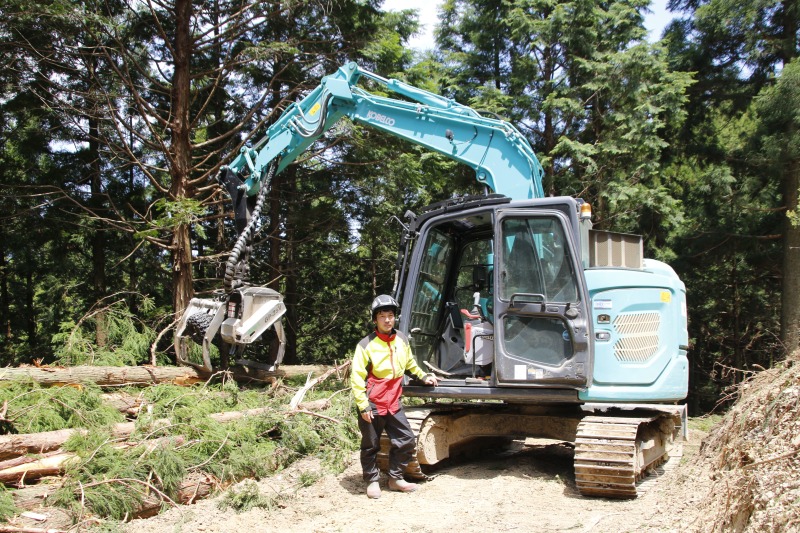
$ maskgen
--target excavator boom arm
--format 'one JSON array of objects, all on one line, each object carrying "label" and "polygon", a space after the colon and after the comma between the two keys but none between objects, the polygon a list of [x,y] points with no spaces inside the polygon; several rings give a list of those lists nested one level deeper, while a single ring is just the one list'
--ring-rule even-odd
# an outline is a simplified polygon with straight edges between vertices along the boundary
[{"label": "excavator boom arm", "polygon": [[[321,84],[300,101],[292,104],[268,130],[265,137],[254,147],[243,147],[239,155],[226,167],[243,180],[238,186],[249,196],[255,195],[262,186],[267,167],[276,159],[280,159],[276,172],[281,171],[344,116],[445,155],[474,169],[477,181],[493,191],[515,199],[543,198],[542,182],[543,170],[527,140],[514,126],[503,120],[482,116],[472,109],[454,101],[395,80],[386,79],[362,69],[352,62],[343,66],[335,73],[322,79]],[[402,100],[374,95],[356,86],[361,77],[368,78],[413,101]]]}]

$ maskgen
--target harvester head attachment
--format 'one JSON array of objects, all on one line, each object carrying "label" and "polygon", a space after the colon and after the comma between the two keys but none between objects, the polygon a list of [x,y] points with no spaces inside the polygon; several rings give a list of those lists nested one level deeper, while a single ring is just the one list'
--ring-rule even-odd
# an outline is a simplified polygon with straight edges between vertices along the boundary
[{"label": "harvester head attachment", "polygon": [[[261,287],[241,287],[229,293],[226,298],[216,299],[205,299],[195,298],[191,300],[176,328],[174,344],[178,363],[195,367],[208,373],[213,372],[210,354],[211,344],[218,346],[225,364],[231,355],[240,356],[248,345],[256,341],[269,329],[274,329],[279,343],[277,358],[272,364],[265,365],[243,359],[236,360],[237,364],[260,367],[269,371],[274,371],[282,361],[285,349],[285,335],[281,320],[286,310],[282,296],[272,289]],[[202,346],[202,363],[190,362],[188,339]]]}]

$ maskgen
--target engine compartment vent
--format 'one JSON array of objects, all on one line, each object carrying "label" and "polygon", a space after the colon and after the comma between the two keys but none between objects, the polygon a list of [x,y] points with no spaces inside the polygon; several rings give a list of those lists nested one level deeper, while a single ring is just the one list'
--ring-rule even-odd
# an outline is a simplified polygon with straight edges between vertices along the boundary
[{"label": "engine compartment vent", "polygon": [[643,248],[643,237],[639,235],[620,233],[597,230],[589,230],[589,267],[614,267],[638,269],[643,268],[644,255]]},{"label": "engine compartment vent", "polygon": [[659,345],[659,333],[661,321],[661,315],[656,312],[647,312],[649,313],[621,314],[616,317],[613,324],[619,338],[614,346],[615,357],[622,362],[644,363],[650,360],[657,353]]}]

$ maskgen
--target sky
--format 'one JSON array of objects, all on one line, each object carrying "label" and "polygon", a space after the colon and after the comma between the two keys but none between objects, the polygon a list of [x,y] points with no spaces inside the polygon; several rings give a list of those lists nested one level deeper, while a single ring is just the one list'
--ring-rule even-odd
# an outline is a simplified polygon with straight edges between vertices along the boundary
[{"label": "sky", "polygon": [[[383,10],[417,9],[420,15],[420,21],[423,28],[422,34],[412,38],[409,44],[414,48],[421,49],[428,49],[433,48],[433,29],[437,21],[437,10],[442,0],[385,0],[383,4]],[[645,17],[645,25],[649,32],[650,41],[658,40],[665,26],[672,19],[672,15],[666,9],[667,0],[654,0],[651,9],[653,13]]]}]

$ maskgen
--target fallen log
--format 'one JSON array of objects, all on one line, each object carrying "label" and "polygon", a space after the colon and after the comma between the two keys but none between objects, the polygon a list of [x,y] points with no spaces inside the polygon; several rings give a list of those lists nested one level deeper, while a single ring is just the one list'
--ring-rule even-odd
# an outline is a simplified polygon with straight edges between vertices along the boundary
[{"label": "fallen log", "polygon": [[107,404],[115,408],[116,410],[129,417],[134,417],[138,415],[143,406],[143,399],[142,395],[135,395],[122,392],[111,392],[109,393],[105,393],[101,396],[103,403]]},{"label": "fallen log", "polygon": [[[220,486],[219,481],[213,476],[200,472],[190,472],[181,483],[173,501],[178,504],[187,505],[195,503],[212,495]],[[49,485],[36,485],[13,491],[12,496],[16,507],[23,510],[47,510],[47,498],[61,486],[56,484]],[[164,500],[151,491],[144,499],[131,518],[146,518],[156,515],[161,510]],[[107,484],[117,480],[107,480]]]},{"label": "fallen log", "polygon": [[24,455],[13,458],[8,460],[0,461],[0,471],[20,465],[28,463],[32,463],[43,458],[54,454],[59,453],[59,450],[54,452],[49,452],[38,456],[30,455]]},{"label": "fallen log", "polygon": [[[64,367],[42,367],[27,366],[15,368],[0,368],[0,381],[29,380],[46,386],[94,383],[102,387],[110,387],[164,383],[189,384],[207,381],[213,376],[192,367],[184,366],[178,367],[168,366],[104,367],[86,366]],[[272,382],[277,378],[304,376],[310,372],[314,374],[322,374],[331,367],[319,365],[297,365],[295,366],[282,366],[275,372],[271,372],[243,367],[233,367],[229,371],[234,380],[244,382]]]},{"label": "fallen log", "polygon": [[[0,435],[0,460],[3,460],[31,453],[40,454],[57,450],[74,434],[87,434],[87,429],[65,429],[45,432],[26,434]],[[264,407],[238,411],[224,412],[207,415],[213,420],[219,423],[225,423],[248,416],[255,416],[274,411],[274,407]],[[123,440],[128,438],[133,432],[135,428],[135,422],[126,422],[113,425],[110,429],[112,438]],[[151,423],[150,428],[152,430],[167,426],[172,422],[168,419],[157,419]]]},{"label": "fallen log", "polygon": [[[37,433],[4,435],[0,436],[0,461],[27,454],[40,454],[57,450],[74,434],[87,434],[87,429],[64,429]],[[111,427],[111,435],[115,438],[128,438],[135,428],[135,422],[119,423]]]},{"label": "fallen log", "polygon": [[66,452],[53,455],[49,455],[35,461],[15,466],[0,471],[0,483],[7,484],[16,484],[23,485],[26,480],[35,480],[47,476],[60,475],[69,462],[79,459],[76,454]]},{"label": "fallen log", "polygon": [[309,390],[318,384],[322,382],[335,373],[338,375],[348,369],[349,369],[351,362],[348,360],[341,365],[329,369],[315,379],[311,380],[312,373],[309,372],[306,379],[306,384],[295,394],[290,402],[290,408],[296,409],[303,399],[308,390]]},{"label": "fallen log", "polygon": [[15,507],[22,510],[31,510],[40,508],[46,506],[47,498],[59,488],[60,484],[41,483],[10,491]]},{"label": "fallen log", "polygon": [[[206,498],[214,492],[220,485],[217,479],[212,476],[201,473],[189,473],[180,486],[178,490],[174,501],[179,504],[186,505],[192,504],[198,501]],[[164,500],[151,493],[139,507],[134,514],[134,518],[145,518],[153,516],[159,513],[162,507]]]},{"label": "fallen log", "polygon": [[[0,470],[0,483],[8,485],[12,484],[23,486],[26,481],[35,480],[48,476],[61,475],[69,463],[80,459],[77,454],[70,452],[49,453],[24,463],[12,466]],[[186,442],[184,436],[175,436],[156,439],[144,442],[146,451],[151,451],[164,443],[170,443],[174,445],[181,445]],[[135,446],[139,443],[125,442],[114,445],[120,449]]]},{"label": "fallen log", "polygon": [[201,382],[202,378],[195,370],[188,367],[105,367],[77,366],[75,367],[31,367],[5,368],[0,371],[0,381],[30,380],[46,386],[59,385],[71,385],[89,383],[95,383],[102,386],[142,385],[195,379]]}]

